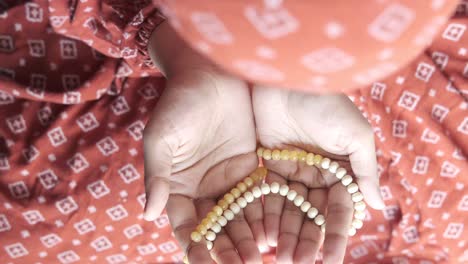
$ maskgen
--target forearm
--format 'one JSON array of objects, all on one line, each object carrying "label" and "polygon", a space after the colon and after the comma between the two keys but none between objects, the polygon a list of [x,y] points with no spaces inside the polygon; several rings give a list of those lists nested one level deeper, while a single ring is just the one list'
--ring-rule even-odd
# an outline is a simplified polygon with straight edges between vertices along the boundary
[{"label": "forearm", "polygon": [[152,34],[148,46],[148,53],[155,64],[168,79],[175,75],[193,71],[202,71],[215,72],[215,66],[209,61],[189,46],[184,41],[167,22],[164,22],[155,29]]}]

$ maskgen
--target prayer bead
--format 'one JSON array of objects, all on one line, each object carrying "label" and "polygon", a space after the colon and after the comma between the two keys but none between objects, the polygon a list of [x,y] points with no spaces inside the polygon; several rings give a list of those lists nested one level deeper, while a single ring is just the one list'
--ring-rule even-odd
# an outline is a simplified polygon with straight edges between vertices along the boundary
[{"label": "prayer bead", "polygon": [[245,192],[243,196],[246,200],[249,204],[250,203],[254,200],[254,196],[253,196],[252,192],[248,191],[246,192]]},{"label": "prayer bead", "polygon": [[299,152],[298,157],[298,161],[302,162],[306,162],[307,152],[306,152],[302,150],[302,151]]},{"label": "prayer bead", "polygon": [[339,168],[339,163],[334,161],[332,162],[331,162],[328,170],[332,173],[336,173],[338,168]]},{"label": "prayer bead", "polygon": [[321,168],[327,170],[329,168],[331,161],[331,160],[327,158],[323,158],[321,162]]},{"label": "prayer bead", "polygon": [[347,173],[346,169],[342,168],[338,168],[336,173],[335,175],[338,179],[342,179],[346,174]]},{"label": "prayer bead", "polygon": [[304,201],[305,200],[303,196],[299,195],[298,195],[294,198],[293,202],[295,206],[300,207]]},{"label": "prayer bead", "polygon": [[247,205],[248,204],[245,198],[243,197],[239,197],[236,201],[236,202],[239,206],[241,208],[245,208]]},{"label": "prayer bead", "polygon": [[306,157],[306,164],[310,166],[313,166],[314,164],[314,154],[312,153],[308,153]]},{"label": "prayer bead", "polygon": [[298,159],[298,152],[296,151],[290,151],[289,160],[292,161],[297,161]]},{"label": "prayer bead", "polygon": [[301,211],[305,213],[309,212],[308,211],[311,207],[311,203],[307,201],[305,201],[305,203],[304,201],[300,207]]},{"label": "prayer bead", "polygon": [[348,185],[347,188],[348,193],[353,194],[359,190],[358,185],[356,183],[352,183]]},{"label": "prayer bead", "polygon": [[206,240],[210,241],[214,241],[216,238],[216,234],[212,231],[208,231],[206,235],[205,236]]},{"label": "prayer bead", "polygon": [[214,212],[210,212],[207,214],[207,218],[211,220],[212,222],[216,222],[217,218],[218,215]]},{"label": "prayer bead", "polygon": [[266,148],[263,152],[263,158],[266,160],[271,160],[272,156],[272,154],[271,150],[267,149]]},{"label": "prayer bead", "polygon": [[244,183],[248,188],[252,186],[253,186],[254,181],[253,181],[251,177],[246,177],[243,182],[244,182]]},{"label": "prayer bead", "polygon": [[241,193],[241,191],[237,188],[233,188],[230,193],[235,197],[233,198],[237,198],[240,197]]},{"label": "prayer bead", "polygon": [[230,220],[234,219],[235,216],[233,212],[229,209],[227,209],[226,211],[225,209],[223,216],[227,219],[225,220],[232,221]]},{"label": "prayer bead", "polygon": [[280,188],[280,187],[279,183],[275,182],[274,182],[270,185],[270,189],[271,193],[274,193],[275,194],[279,192]]},{"label": "prayer bead", "polygon": [[354,227],[350,227],[349,232],[348,230],[348,235],[352,237],[353,236],[355,235],[357,231],[356,230]]},{"label": "prayer bead", "polygon": [[212,231],[216,233],[219,233],[221,230],[221,225],[219,223],[215,223],[211,228]]},{"label": "prayer bead", "polygon": [[270,193],[271,189],[270,190],[270,185],[269,185],[265,183],[264,182],[261,186],[261,190],[263,195],[268,195]]},{"label": "prayer bead", "polygon": [[341,180],[341,182],[345,187],[347,186],[351,183],[352,183],[353,180],[351,176],[349,175],[344,176]]},{"label": "prayer bead", "polygon": [[200,233],[201,235],[205,235],[207,231],[207,229],[203,224],[202,226],[201,224],[197,226],[196,231]]},{"label": "prayer bead", "polygon": [[318,214],[318,212],[317,208],[313,207],[312,207],[307,211],[307,215],[310,219],[314,219]]},{"label": "prayer bead", "polygon": [[365,219],[366,215],[364,211],[355,211],[354,214],[354,218],[357,219],[361,220]]},{"label": "prayer bead", "polygon": [[231,193],[226,193],[228,194],[225,194],[223,198],[225,199],[228,204],[232,204],[230,203],[234,202],[235,198],[234,197]]},{"label": "prayer bead", "polygon": [[217,216],[221,216],[223,212],[223,209],[219,206],[217,205],[213,207],[212,211],[215,212]]},{"label": "prayer bead", "polygon": [[314,219],[315,224],[319,226],[323,224],[324,222],[325,224],[325,217],[323,215],[319,214],[320,215],[317,215]]},{"label": "prayer bead", "polygon": [[289,190],[287,196],[286,196],[289,201],[293,201],[296,197],[297,196],[297,192],[294,190]]},{"label": "prayer bead", "polygon": [[240,193],[244,193],[247,189],[247,185],[245,183],[241,182],[240,182],[236,185],[236,189],[237,188],[242,192]]},{"label": "prayer bead", "polygon": [[263,157],[264,148],[261,147],[257,149],[257,156],[259,157]]},{"label": "prayer bead", "polygon": [[222,199],[218,201],[217,205],[223,209],[221,210],[223,210],[227,209],[229,205],[227,201],[224,199]]},{"label": "prayer bead", "polygon": [[281,156],[281,154],[280,150],[273,150],[272,153],[272,159],[276,161],[280,160]]},{"label": "prayer bead", "polygon": [[359,201],[359,202],[354,203],[354,209],[357,211],[364,211],[366,207],[366,205],[363,201]]},{"label": "prayer bead", "polygon": [[358,191],[358,192],[353,193],[352,196],[352,201],[354,202],[358,202],[363,200],[363,198],[364,198],[362,193]]},{"label": "prayer bead", "polygon": [[285,196],[287,195],[289,190],[289,186],[287,185],[281,185],[280,190],[279,188],[279,193],[281,196]]},{"label": "prayer bead", "polygon": [[235,214],[238,214],[240,211],[240,206],[235,202],[234,202],[229,206],[231,207],[229,207],[231,211]]},{"label": "prayer bead", "polygon": [[323,157],[320,155],[316,154],[314,157],[314,165],[319,166],[321,163]]},{"label": "prayer bead", "polygon": [[285,149],[286,150],[282,150],[280,154],[280,159],[283,160],[289,160],[290,155],[289,151]]},{"label": "prayer bead", "polygon": [[219,216],[217,222],[219,225],[223,227],[226,226],[227,222],[227,219],[223,216]]},{"label": "prayer bead", "polygon": [[352,224],[352,225],[355,229],[359,229],[363,227],[363,221],[359,219],[353,219]]},{"label": "prayer bead", "polygon": [[195,231],[191,233],[191,237],[192,241],[196,242],[200,242],[202,240],[202,236],[199,232]]},{"label": "prayer bead", "polygon": [[254,186],[256,187],[252,188],[252,192],[254,197],[257,198],[259,198],[262,194],[261,190],[258,186]]}]

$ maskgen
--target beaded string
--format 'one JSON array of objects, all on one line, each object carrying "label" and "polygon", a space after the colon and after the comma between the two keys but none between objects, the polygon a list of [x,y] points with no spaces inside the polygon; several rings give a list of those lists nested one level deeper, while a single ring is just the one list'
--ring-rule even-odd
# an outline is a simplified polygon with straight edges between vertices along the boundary
[{"label": "beaded string", "polygon": [[[311,220],[324,232],[326,228],[326,221],[324,215],[320,214],[317,208],[313,207],[311,203],[295,191],[290,189],[288,185],[281,185],[276,182],[270,184],[266,183],[262,183],[267,174],[267,168],[259,167],[252,173],[241,181],[220,199],[217,204],[206,216],[191,234],[192,241],[197,242],[201,242],[204,238],[208,250],[213,249],[213,244],[216,238],[216,234],[220,232],[222,227],[226,226],[229,221],[233,220],[238,213],[250,203],[264,195],[277,194],[285,197],[301,210]],[[310,166],[315,166],[319,168],[327,170],[338,178],[351,196],[353,203],[354,212],[353,216],[354,218],[348,231],[349,236],[355,235],[358,229],[362,228],[366,205],[363,200],[363,195],[359,190],[358,186],[344,168],[340,167],[338,163],[320,155],[303,151],[275,150],[260,148],[256,150],[258,156],[266,160],[278,160],[303,162]],[[184,256],[184,263],[188,263],[187,256]],[[256,183],[262,184],[256,187]]]}]

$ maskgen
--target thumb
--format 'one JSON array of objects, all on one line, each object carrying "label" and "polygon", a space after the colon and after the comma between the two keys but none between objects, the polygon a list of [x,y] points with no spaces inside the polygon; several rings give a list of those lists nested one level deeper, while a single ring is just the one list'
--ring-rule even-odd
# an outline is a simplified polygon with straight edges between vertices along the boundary
[{"label": "thumb", "polygon": [[[150,133],[148,134],[145,130],[144,145],[145,186],[146,194],[146,202],[144,212],[144,219],[148,221],[152,221],[159,217],[165,207],[169,197],[170,191],[170,181],[169,181],[172,165],[172,159],[171,150],[168,144],[162,139],[160,137]],[[156,129],[155,131],[159,132],[160,130]]]},{"label": "thumb", "polygon": [[362,138],[361,142],[356,143],[355,151],[351,152],[350,156],[349,156],[352,169],[357,179],[358,184],[366,202],[373,208],[379,210],[384,209],[385,205],[380,191],[379,178],[377,171],[377,164],[375,148],[373,137],[372,133],[370,138]]}]

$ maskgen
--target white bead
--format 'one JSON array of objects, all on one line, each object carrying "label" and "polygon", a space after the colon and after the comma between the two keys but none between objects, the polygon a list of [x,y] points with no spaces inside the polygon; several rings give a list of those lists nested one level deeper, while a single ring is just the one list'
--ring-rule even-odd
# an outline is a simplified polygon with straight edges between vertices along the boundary
[{"label": "white bead", "polygon": [[324,158],[323,160],[322,158],[321,165],[322,169],[328,169],[330,166],[331,160],[328,158]]},{"label": "white bead", "polygon": [[326,223],[325,223],[320,226],[321,228],[321,230],[324,234],[326,230]]},{"label": "white bead", "polygon": [[279,192],[280,188],[280,187],[279,183],[275,182],[274,182],[270,185],[270,189],[271,193],[274,193],[275,194]]},{"label": "white bead", "polygon": [[251,193],[253,192],[248,191],[246,192],[245,192],[243,196],[246,200],[249,203],[253,202],[254,198],[253,194]]},{"label": "white bead", "polygon": [[336,173],[338,168],[339,168],[339,163],[338,163],[334,161],[332,162],[331,162],[328,170],[332,173]]},{"label": "white bead", "polygon": [[352,201],[354,202],[358,202],[363,200],[363,198],[364,198],[362,193],[358,191],[358,192],[353,193],[352,196]]},{"label": "white bead", "polygon": [[206,240],[210,241],[214,241],[216,238],[216,234],[212,231],[207,231],[206,235],[205,236]]},{"label": "white bead", "polygon": [[231,207],[229,207],[231,211],[235,214],[238,214],[240,211],[240,206],[235,202],[234,202],[229,206]]},{"label": "white bead", "polygon": [[227,219],[223,216],[219,216],[217,220],[217,223],[222,227],[226,226],[227,224]]},{"label": "white bead", "polygon": [[226,211],[225,209],[223,216],[227,219],[225,220],[232,221],[230,220],[234,219],[235,216],[233,212],[229,209],[227,209]]},{"label": "white bead", "polygon": [[218,223],[214,223],[211,228],[212,231],[216,233],[219,233],[221,230],[221,225]]},{"label": "white bead", "polygon": [[300,208],[302,212],[307,213],[307,212],[311,207],[311,203],[307,201],[306,201],[304,202],[303,202]]},{"label": "white bead", "polygon": [[350,227],[349,231],[348,232],[349,237],[350,236],[354,236],[356,233],[356,229],[354,227]]},{"label": "white bead", "polygon": [[279,193],[281,196],[285,196],[287,195],[289,190],[289,186],[287,185],[281,185],[279,192]]},{"label": "white bead", "polygon": [[210,250],[213,248],[213,242],[209,241],[206,241],[207,249]]},{"label": "white bead", "polygon": [[363,211],[355,211],[354,214],[354,218],[357,219],[361,220],[365,219],[366,215],[367,214]]},{"label": "white bead", "polygon": [[303,196],[299,195],[297,195],[294,199],[293,203],[294,203],[295,206],[300,207],[304,201],[305,200]]},{"label": "white bead", "polygon": [[239,197],[236,201],[236,202],[239,206],[241,208],[245,208],[247,206],[247,202],[245,198],[243,197]]},{"label": "white bead", "polygon": [[315,224],[319,226],[325,223],[325,217],[323,215],[319,214],[320,215],[317,215],[314,219]]},{"label": "white bead", "polygon": [[315,207],[311,207],[307,212],[307,216],[311,219],[313,219],[317,216],[318,212],[318,211]]},{"label": "white bead", "polygon": [[348,185],[347,188],[348,193],[353,194],[359,190],[358,185],[356,183],[352,183]]},{"label": "white bead", "polygon": [[365,205],[364,201],[360,201],[356,203],[354,203],[354,209],[357,211],[364,211],[366,207],[366,203]]},{"label": "white bead", "polygon": [[255,186],[252,190],[253,195],[256,199],[257,198],[261,197],[262,193],[261,189],[257,186]]},{"label": "white bead", "polygon": [[346,169],[342,168],[338,168],[336,172],[335,176],[339,179],[343,178],[346,174],[347,173]]},{"label": "white bead", "polygon": [[351,176],[349,175],[344,176],[341,180],[341,184],[342,182],[343,186],[347,186],[351,183],[352,183],[353,180]]},{"label": "white bead", "polygon": [[266,183],[263,183],[261,186],[261,191],[263,195],[268,195],[270,192],[270,185]]},{"label": "white bead", "polygon": [[363,221],[358,219],[353,219],[352,224],[352,225],[355,229],[359,229],[363,227]]},{"label": "white bead", "polygon": [[289,190],[287,196],[286,196],[288,200],[292,201],[296,198],[297,194],[297,192],[293,190]]}]

